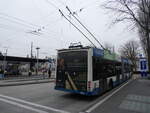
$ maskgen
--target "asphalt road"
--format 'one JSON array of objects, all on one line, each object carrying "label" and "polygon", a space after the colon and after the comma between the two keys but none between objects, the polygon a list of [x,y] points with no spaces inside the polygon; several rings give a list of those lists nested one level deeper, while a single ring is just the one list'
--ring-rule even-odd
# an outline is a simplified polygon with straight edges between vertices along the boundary
[{"label": "asphalt road", "polygon": [[[136,108],[139,104],[136,106],[135,102],[139,102],[140,103],[142,101],[136,100],[135,100],[135,96],[141,96],[142,99],[145,95],[146,100],[148,100],[150,93],[150,91],[145,89],[150,87],[150,82],[145,81],[141,79],[139,80],[135,80],[131,82],[125,84],[101,96],[97,97],[88,97],[80,95],[72,94],[65,92],[58,91],[54,90],[54,83],[35,84],[29,85],[16,86],[4,87],[0,87],[0,113],[80,113],[78,112],[102,113],[149,113],[149,112],[137,110],[135,112],[134,107]],[[135,106],[131,108],[126,108],[126,104],[134,104]],[[146,108],[147,106],[150,108],[148,104],[146,104]],[[128,101],[131,100],[133,101]]]},{"label": "asphalt road", "polygon": [[[58,111],[58,113],[60,112],[65,113],[66,110],[66,112],[77,113],[79,112],[90,103],[95,101],[98,97],[86,97],[81,95],[77,95],[59,91],[54,90],[54,83],[46,83],[42,84],[36,84],[28,85],[16,86],[4,87],[0,87],[0,113],[31,113],[38,112],[38,111],[35,110],[43,110],[38,113],[42,113],[42,111],[45,111],[51,113],[57,113],[57,109]],[[31,109],[29,108],[26,107],[31,107]],[[20,100],[17,99],[22,99]],[[33,104],[38,104],[36,105]],[[26,105],[24,106],[21,105]]]}]

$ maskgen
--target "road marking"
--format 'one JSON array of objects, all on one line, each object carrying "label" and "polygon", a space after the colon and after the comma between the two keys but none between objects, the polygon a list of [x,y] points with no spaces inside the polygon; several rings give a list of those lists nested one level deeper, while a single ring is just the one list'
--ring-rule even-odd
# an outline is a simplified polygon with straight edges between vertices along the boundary
[{"label": "road marking", "polygon": [[0,93],[0,97],[3,98],[9,99],[15,101],[23,103],[37,107],[49,110],[56,112],[63,113],[69,113],[69,112],[58,109],[57,109],[50,107],[38,104],[27,101],[20,99],[8,96],[4,95],[1,95]]},{"label": "road marking", "polygon": [[7,103],[21,107],[29,110],[34,111],[38,113],[49,113],[47,112],[42,110],[36,109],[35,108],[24,105],[21,104],[13,101],[8,100],[1,98],[0,97],[0,101],[2,101],[6,103]]},{"label": "road marking", "polygon": [[84,112],[89,113],[95,109],[106,101],[120,90],[129,83],[131,82],[131,80],[129,81],[116,90],[112,93],[97,103],[87,110]]}]

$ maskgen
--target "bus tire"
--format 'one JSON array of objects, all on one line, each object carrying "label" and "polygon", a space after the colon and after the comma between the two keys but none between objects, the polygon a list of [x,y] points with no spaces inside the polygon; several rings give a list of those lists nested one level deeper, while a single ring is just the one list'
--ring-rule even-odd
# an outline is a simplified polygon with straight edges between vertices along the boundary
[{"label": "bus tire", "polygon": [[125,77],[125,80],[128,80],[127,74]]},{"label": "bus tire", "polygon": [[103,92],[106,92],[108,88],[107,81],[106,77],[104,80],[103,78]]},{"label": "bus tire", "polygon": [[109,89],[113,89],[113,80],[111,78],[109,81]]}]

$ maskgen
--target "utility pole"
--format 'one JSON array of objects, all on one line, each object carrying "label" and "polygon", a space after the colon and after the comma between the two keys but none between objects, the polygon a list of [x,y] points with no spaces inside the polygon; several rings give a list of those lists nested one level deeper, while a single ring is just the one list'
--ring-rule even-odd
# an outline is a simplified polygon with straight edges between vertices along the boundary
[{"label": "utility pole", "polygon": [[41,48],[38,47],[36,48],[37,52],[37,69],[36,73],[38,76],[39,64],[39,49]]},{"label": "utility pole", "polygon": [[33,57],[33,42],[31,42],[31,60]]},{"label": "utility pole", "polygon": [[30,67],[30,71],[32,71],[33,63],[32,58],[33,60],[33,42],[31,42],[31,58]]},{"label": "utility pole", "polygon": [[4,54],[4,58],[3,65],[3,74],[5,75],[6,62],[6,58],[8,49],[6,47],[6,50]]}]

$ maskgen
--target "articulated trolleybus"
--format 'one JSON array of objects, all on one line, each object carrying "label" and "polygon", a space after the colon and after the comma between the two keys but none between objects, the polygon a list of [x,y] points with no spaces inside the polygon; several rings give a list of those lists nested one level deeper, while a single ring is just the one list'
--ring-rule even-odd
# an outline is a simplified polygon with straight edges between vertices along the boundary
[{"label": "articulated trolleybus", "polygon": [[124,58],[120,58],[115,54],[108,51],[91,47],[84,47],[80,46],[82,47],[71,47],[68,49],[64,49],[58,50],[57,58],[56,79],[56,84],[55,89],[58,90],[85,95],[91,96],[92,95],[98,95],[103,93],[108,90],[109,90],[118,85],[124,82],[130,78],[131,74],[131,64],[129,60]]}]

